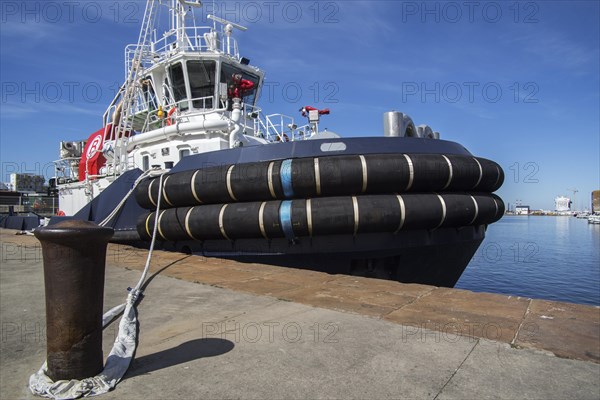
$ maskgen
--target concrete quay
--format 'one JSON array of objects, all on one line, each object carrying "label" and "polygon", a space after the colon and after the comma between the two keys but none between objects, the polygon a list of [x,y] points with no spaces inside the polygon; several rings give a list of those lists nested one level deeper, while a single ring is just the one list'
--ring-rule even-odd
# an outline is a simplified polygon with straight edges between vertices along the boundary
[{"label": "concrete quay", "polygon": [[[566,398],[599,399],[600,391],[600,308],[571,304],[322,273],[156,251],[152,263],[152,278],[139,305],[140,333],[137,355],[123,381],[104,398],[152,399],[173,398],[429,398],[433,399],[528,398],[561,399]],[[0,370],[0,399],[33,398],[27,387],[29,375],[37,370],[45,358],[45,309],[41,248],[34,236],[15,235],[16,231],[0,230],[0,313],[1,325]],[[147,251],[111,243],[108,250],[104,306],[105,310],[124,301],[127,287],[136,283],[144,264]],[[105,328],[103,346],[107,356],[117,331],[117,322]]]}]

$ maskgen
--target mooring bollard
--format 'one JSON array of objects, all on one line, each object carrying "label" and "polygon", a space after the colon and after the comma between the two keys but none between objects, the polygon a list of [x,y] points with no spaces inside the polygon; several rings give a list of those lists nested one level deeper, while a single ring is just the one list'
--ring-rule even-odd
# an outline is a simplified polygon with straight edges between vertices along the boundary
[{"label": "mooring bollard", "polygon": [[105,267],[107,243],[114,233],[112,228],[101,227],[89,221],[69,220],[49,226],[36,229],[33,234],[41,241],[43,258],[46,302],[47,350],[48,376],[54,381],[93,377],[103,370],[102,335],[102,321]]}]

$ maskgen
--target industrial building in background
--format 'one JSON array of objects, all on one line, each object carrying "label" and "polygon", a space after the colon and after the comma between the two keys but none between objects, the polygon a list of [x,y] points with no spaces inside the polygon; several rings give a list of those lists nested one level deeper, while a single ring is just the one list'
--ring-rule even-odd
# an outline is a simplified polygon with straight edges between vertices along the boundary
[{"label": "industrial building in background", "polygon": [[44,191],[45,178],[41,175],[38,175],[26,173],[11,173],[10,176],[10,189],[13,191],[25,193],[40,193]]},{"label": "industrial building in background", "polygon": [[591,193],[592,213],[599,214],[600,214],[600,190],[596,190]]},{"label": "industrial building in background", "polygon": [[518,215],[529,215],[530,213],[530,206],[526,205],[517,205],[515,208],[515,214]]}]

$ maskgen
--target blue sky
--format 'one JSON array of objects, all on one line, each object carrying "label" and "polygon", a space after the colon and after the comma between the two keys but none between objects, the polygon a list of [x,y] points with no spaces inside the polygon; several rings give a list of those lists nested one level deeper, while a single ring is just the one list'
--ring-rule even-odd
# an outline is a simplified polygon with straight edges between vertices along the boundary
[{"label": "blue sky", "polygon": [[[573,195],[568,189],[577,188],[577,208],[589,207],[590,191],[600,189],[600,54],[599,1],[490,1],[464,2],[411,1],[233,2],[205,4],[205,10],[249,27],[248,32],[236,33],[242,54],[268,74],[260,103],[268,113],[280,112],[300,118],[298,110],[303,105],[331,108],[332,114],[323,118],[321,126],[347,137],[382,135],[382,113],[393,109],[410,114],[417,125],[425,123],[441,133],[442,138],[459,142],[476,155],[497,161],[505,169],[506,181],[498,193],[509,204],[518,199],[534,208],[552,209],[555,195]],[[123,78],[123,47],[136,41],[145,3],[137,1],[3,1],[1,5],[1,65],[0,156],[2,167],[0,181],[7,181],[10,172],[31,172],[52,175],[50,162],[58,157],[58,143],[62,140],[83,140],[101,126],[101,116]]]}]

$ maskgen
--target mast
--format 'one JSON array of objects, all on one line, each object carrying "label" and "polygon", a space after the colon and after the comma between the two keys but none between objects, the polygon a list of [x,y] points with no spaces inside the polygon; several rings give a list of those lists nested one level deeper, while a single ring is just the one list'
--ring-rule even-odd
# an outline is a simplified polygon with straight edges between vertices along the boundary
[{"label": "mast", "polygon": [[127,139],[127,132],[131,131],[131,120],[133,116],[133,111],[136,101],[137,87],[140,77],[141,66],[145,53],[150,50],[151,34],[156,16],[158,0],[148,0],[145,11],[142,26],[140,30],[138,41],[131,64],[127,78],[123,86],[121,102],[116,106],[113,117],[112,138],[114,138],[114,174],[120,174],[122,168],[126,169],[127,157],[126,143]]},{"label": "mast", "polygon": [[[127,135],[132,129],[131,122],[134,116],[143,65],[143,61],[152,50],[152,32],[155,26],[158,6],[163,2],[159,0],[148,0],[146,6],[137,44],[127,74],[125,82],[120,90],[121,98],[120,102],[114,107],[112,120],[113,124],[110,137],[114,142],[113,174],[119,174],[127,169]],[[201,1],[170,0],[170,33],[176,33],[176,45],[180,48],[184,47],[187,38],[185,30],[186,7],[201,7]]]}]

